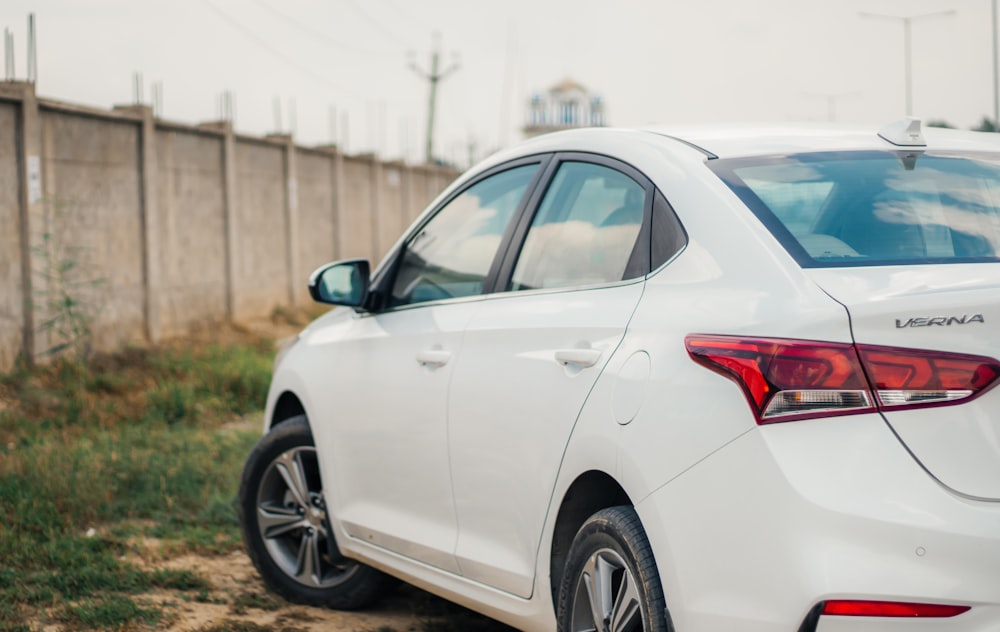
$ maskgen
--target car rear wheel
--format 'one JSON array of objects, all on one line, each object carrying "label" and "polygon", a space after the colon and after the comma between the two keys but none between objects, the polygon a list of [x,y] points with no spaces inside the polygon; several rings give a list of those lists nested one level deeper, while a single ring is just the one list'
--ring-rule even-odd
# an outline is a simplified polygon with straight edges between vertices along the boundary
[{"label": "car rear wheel", "polygon": [[238,503],[244,542],[249,556],[266,584],[274,591],[290,601],[311,605],[324,605],[340,609],[356,609],[372,604],[382,593],[389,578],[376,570],[340,555],[332,532],[323,493],[315,447],[306,416],[299,416],[282,423],[261,438],[245,462],[240,484]]},{"label": "car rear wheel", "polygon": [[621,506],[601,510],[589,518],[579,530],[570,549],[559,593],[558,619],[560,632],[668,632],[672,629],[652,551],[638,516],[631,507]]}]

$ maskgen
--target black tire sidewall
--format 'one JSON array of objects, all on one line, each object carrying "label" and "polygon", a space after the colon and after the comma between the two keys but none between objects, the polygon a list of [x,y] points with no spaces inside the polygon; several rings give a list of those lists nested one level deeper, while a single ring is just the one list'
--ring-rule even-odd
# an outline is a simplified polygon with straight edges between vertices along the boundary
[{"label": "black tire sidewall", "polygon": [[574,600],[581,573],[585,564],[594,553],[603,549],[609,549],[617,553],[627,565],[638,583],[643,614],[648,626],[645,632],[669,632],[673,629],[667,613],[661,584],[648,540],[637,515],[632,507],[622,506],[602,510],[591,516],[581,527],[571,545],[560,587],[557,612],[558,630],[564,632],[570,629]]}]

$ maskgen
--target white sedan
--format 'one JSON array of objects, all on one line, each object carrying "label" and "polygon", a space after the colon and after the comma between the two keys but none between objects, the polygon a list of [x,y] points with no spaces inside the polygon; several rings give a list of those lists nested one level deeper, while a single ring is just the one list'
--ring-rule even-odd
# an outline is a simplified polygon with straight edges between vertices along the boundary
[{"label": "white sedan", "polygon": [[392,575],[523,630],[685,632],[1000,631],[1000,388],[1000,136],[927,129],[911,118],[882,128],[780,127],[573,131],[539,137],[493,157],[465,174],[437,199],[374,270],[360,259],[320,267],[308,281],[315,300],[343,306],[316,320],[278,357],[267,403],[264,435],[245,463],[239,501],[246,548],[269,587],[291,600],[340,608],[362,608],[380,597]]}]

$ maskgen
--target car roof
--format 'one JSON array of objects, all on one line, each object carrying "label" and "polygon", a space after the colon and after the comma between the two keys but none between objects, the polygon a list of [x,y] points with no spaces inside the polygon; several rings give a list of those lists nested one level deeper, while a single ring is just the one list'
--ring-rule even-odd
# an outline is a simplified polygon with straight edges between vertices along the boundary
[{"label": "car roof", "polygon": [[522,155],[528,150],[544,151],[583,150],[600,151],[602,147],[637,141],[648,145],[674,145],[678,142],[698,150],[707,158],[727,158],[829,151],[867,150],[1000,151],[1000,134],[927,127],[920,124],[918,129],[927,145],[900,146],[889,141],[885,137],[897,139],[893,132],[894,126],[909,124],[910,118],[881,125],[847,125],[810,123],[774,124],[655,125],[637,129],[619,128],[588,128],[555,132],[530,139],[511,149]]},{"label": "car roof", "polygon": [[918,124],[918,129],[927,144],[907,145],[893,134],[894,127],[908,122],[904,120],[884,125],[790,124],[688,126],[684,127],[658,126],[647,128],[647,131],[679,140],[719,158],[826,151],[863,150],[941,150],[1000,151],[1000,138],[999,134],[926,127]]}]

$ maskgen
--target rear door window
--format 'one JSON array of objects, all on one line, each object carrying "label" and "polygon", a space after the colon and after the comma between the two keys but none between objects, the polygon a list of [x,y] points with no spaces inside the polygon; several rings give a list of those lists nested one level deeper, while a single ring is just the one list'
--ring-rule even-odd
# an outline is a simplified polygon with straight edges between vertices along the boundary
[{"label": "rear door window", "polygon": [[[522,290],[605,284],[644,274],[648,269],[648,264],[633,271],[629,267],[645,217],[647,191],[643,185],[622,172],[605,165],[584,162],[566,161],[560,165],[532,221],[513,271],[510,290]],[[647,258],[648,247],[641,250]]]}]

